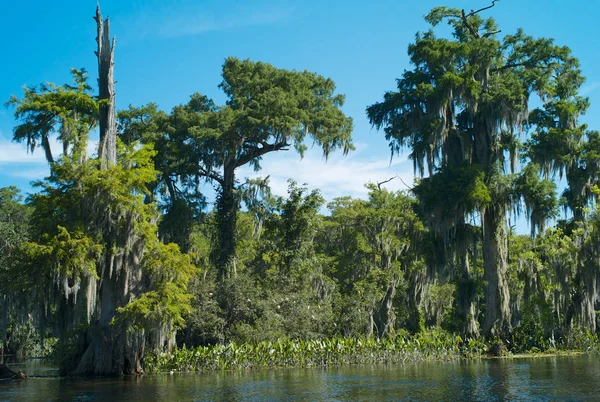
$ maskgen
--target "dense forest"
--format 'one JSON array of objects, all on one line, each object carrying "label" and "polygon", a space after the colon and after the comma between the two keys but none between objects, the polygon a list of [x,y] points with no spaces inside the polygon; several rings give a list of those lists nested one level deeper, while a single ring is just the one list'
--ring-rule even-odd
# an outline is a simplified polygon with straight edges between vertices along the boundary
[{"label": "dense forest", "polygon": [[[85,69],[72,69],[73,83],[32,86],[7,101],[15,116],[14,139],[33,152],[43,152],[51,169],[49,177],[35,183],[35,193],[25,196],[15,187],[0,188],[0,341],[4,353],[39,355],[55,349],[65,374],[141,374],[148,354],[179,348],[282,340],[389,339],[436,330],[466,339],[494,339],[512,350],[546,349],[576,334],[598,332],[596,311],[600,303],[600,216],[597,209],[600,174],[600,134],[579,121],[590,102],[578,93],[584,81],[578,62],[567,47],[526,35],[522,30],[504,36],[492,18],[482,16],[493,11],[496,0],[489,7],[469,11],[438,6],[425,17],[431,29],[418,34],[407,50],[412,64],[398,74],[396,85],[375,104],[365,106],[370,123],[387,139],[392,156],[406,151],[414,164],[416,178],[408,191],[389,192],[382,183],[367,183],[368,199],[341,197],[327,203],[320,193],[290,180],[287,197],[273,196],[267,179],[245,179],[238,172],[245,165],[260,171],[262,159],[283,150],[303,154],[311,142],[322,149],[324,155],[352,152],[352,119],[343,113],[344,95],[338,94],[333,80],[311,72],[280,69],[266,63],[228,58],[222,67],[223,106],[199,93],[167,112],[154,103],[115,110],[115,43],[111,38],[109,21],[96,9],[98,85],[93,89]],[[97,130],[101,139],[96,154],[88,154],[89,135]],[[530,235],[516,234],[513,224],[518,219],[529,220]],[[55,136],[62,145],[61,155],[54,155],[49,140]],[[218,194],[213,203],[201,191],[209,186]]]}]

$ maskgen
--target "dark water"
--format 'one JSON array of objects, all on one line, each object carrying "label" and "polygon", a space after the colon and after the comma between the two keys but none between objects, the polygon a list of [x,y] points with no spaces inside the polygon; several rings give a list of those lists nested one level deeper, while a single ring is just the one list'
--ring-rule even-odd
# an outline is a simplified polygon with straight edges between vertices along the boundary
[{"label": "dark water", "polygon": [[[458,401],[543,400],[600,400],[600,356],[576,356],[571,357],[547,357],[505,360],[415,363],[401,365],[349,367],[320,369],[288,369],[257,371],[162,375],[116,379],[64,379],[41,377],[20,381],[0,381],[0,401],[52,401],[56,400],[95,401],[183,401],[202,400],[317,401],[454,400]],[[24,369],[34,375],[55,375],[56,371],[44,366],[44,361],[35,360],[8,366],[14,369]]]}]

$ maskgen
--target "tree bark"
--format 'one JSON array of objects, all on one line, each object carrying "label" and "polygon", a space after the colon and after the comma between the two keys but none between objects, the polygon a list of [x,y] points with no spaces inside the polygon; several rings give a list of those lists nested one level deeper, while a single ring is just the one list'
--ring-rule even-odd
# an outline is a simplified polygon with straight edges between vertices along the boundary
[{"label": "tree bark", "polygon": [[460,319],[461,326],[460,331],[463,336],[468,337],[479,337],[479,331],[477,327],[477,323],[475,318],[476,314],[474,299],[476,295],[475,283],[470,274],[468,241],[467,236],[467,226],[463,223],[457,230],[456,244],[458,257],[458,263],[460,271],[459,277],[456,283],[456,296],[457,308]]},{"label": "tree bark", "polygon": [[102,168],[105,168],[116,165],[116,131],[115,108],[114,73],[114,54],[115,40],[110,41],[110,23],[109,18],[103,20],[99,6],[97,6],[95,19],[97,24],[97,37],[98,49],[96,53],[98,60],[98,69],[99,101],[105,102],[100,106],[99,129],[100,138],[99,151],[99,157],[101,161]]},{"label": "tree bark", "polygon": [[0,330],[2,333],[1,337],[2,349],[0,349],[0,354],[2,354],[2,350],[6,350],[7,332],[8,326],[8,307],[9,301],[6,295],[1,296],[2,303],[2,307],[0,310]]},{"label": "tree bark", "polygon": [[506,276],[507,272],[507,252],[505,218],[505,212],[503,206],[491,205],[482,212],[483,239],[484,279],[487,283],[486,290],[486,315],[483,330],[483,335],[491,335],[493,332],[501,336],[510,325],[510,317],[509,294]]},{"label": "tree bark", "polygon": [[374,309],[369,310],[369,317],[367,322],[366,331],[366,338],[372,338],[374,331],[375,325],[374,314]]},{"label": "tree bark", "polygon": [[235,195],[235,165],[227,163],[224,168],[224,173],[222,187],[217,204],[218,222],[218,243],[217,256],[218,278],[220,280],[235,276],[235,259],[236,237],[237,209],[237,201]]},{"label": "tree bark", "polygon": [[75,375],[100,375],[143,374],[142,364],[144,349],[144,331],[134,331],[121,323],[115,324],[111,323],[116,314],[118,308],[126,305],[130,295],[134,274],[125,270],[131,270],[135,267],[127,266],[122,267],[120,272],[116,272],[108,268],[115,257],[110,255],[106,257],[106,267],[102,270],[100,296],[100,313],[97,319],[86,332],[82,341],[82,356],[74,371]]},{"label": "tree bark", "polygon": [[596,282],[597,276],[594,264],[590,261],[585,261],[582,267],[582,272],[580,276],[580,295],[579,306],[580,321],[582,326],[590,331],[595,332],[596,328],[596,316],[595,312],[596,292]]},{"label": "tree bark", "polygon": [[378,334],[380,338],[385,336],[394,334],[395,314],[393,310],[393,302],[396,292],[396,288],[399,278],[395,275],[389,285],[384,298],[380,301],[380,306],[374,318],[378,329]]}]

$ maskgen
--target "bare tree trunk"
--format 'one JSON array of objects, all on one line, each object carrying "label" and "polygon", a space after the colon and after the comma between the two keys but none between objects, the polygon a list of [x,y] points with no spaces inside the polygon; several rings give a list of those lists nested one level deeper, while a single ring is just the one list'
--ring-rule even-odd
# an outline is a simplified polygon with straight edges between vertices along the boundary
[{"label": "bare tree trunk", "polygon": [[366,329],[366,338],[372,338],[374,332],[375,324],[374,315],[374,311],[372,308],[369,313],[369,316]]},{"label": "bare tree trunk", "polygon": [[483,330],[483,335],[489,335],[494,331],[498,334],[502,334],[506,328],[510,326],[510,317],[509,294],[506,276],[507,272],[507,252],[505,218],[505,213],[504,208],[496,205],[492,205],[485,209],[482,214],[484,271],[484,279],[487,283],[486,290],[486,315]]},{"label": "bare tree trunk", "polygon": [[[127,305],[133,294],[141,290],[141,260],[144,248],[143,241],[134,229],[134,222],[141,218],[128,212],[107,210],[102,202],[95,201],[107,198],[107,194],[98,191],[86,205],[92,206],[88,213],[92,230],[102,233],[104,243],[112,245],[116,253],[109,251],[98,264],[97,272],[100,279],[98,293],[100,307],[93,316],[93,321],[81,339],[79,360],[73,372],[78,375],[114,375],[142,373],[142,367],[145,339],[144,331],[136,331],[125,323],[113,323],[118,308]],[[98,58],[99,78],[99,99],[105,103],[100,108],[100,138],[99,155],[102,169],[107,169],[116,164],[116,136],[114,74],[114,40],[110,44],[110,26],[108,17],[104,22],[98,6],[96,12],[98,50],[96,54]],[[104,222],[99,227],[97,222]]]},{"label": "bare tree trunk", "polygon": [[105,169],[116,164],[116,131],[115,108],[114,73],[114,55],[115,39],[110,42],[110,25],[109,18],[103,20],[99,6],[97,6],[95,19],[97,24],[97,37],[98,49],[96,53],[98,60],[98,71],[99,99],[105,103],[100,106],[99,131],[100,135],[99,156],[103,168]]}]

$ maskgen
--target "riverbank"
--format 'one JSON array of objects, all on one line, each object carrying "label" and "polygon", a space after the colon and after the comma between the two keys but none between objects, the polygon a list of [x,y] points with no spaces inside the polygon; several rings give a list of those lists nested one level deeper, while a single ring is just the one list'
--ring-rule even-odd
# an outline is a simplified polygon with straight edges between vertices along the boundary
[{"label": "riverbank", "polygon": [[304,369],[242,370],[223,370],[175,375],[163,374],[141,376],[69,378],[44,377],[21,381],[8,381],[0,385],[0,400],[15,401],[59,400],[136,401],[246,400],[250,401],[281,400],[376,400],[436,400],[453,401],[476,400],[596,400],[600,390],[598,379],[598,356],[555,357],[531,359],[479,359],[388,365],[361,365]]},{"label": "riverbank", "polygon": [[442,361],[464,359],[491,358],[513,359],[537,357],[560,356],[600,352],[600,345],[596,338],[590,339],[586,338],[578,339],[576,345],[572,339],[566,339],[558,342],[557,347],[543,351],[535,348],[526,353],[512,353],[504,347],[498,348],[498,341],[488,341],[481,339],[463,339],[459,336],[446,333],[442,331],[434,331],[408,336],[400,336],[395,339],[372,339],[336,338],[317,340],[279,340],[275,342],[246,343],[242,344],[231,343],[223,345],[207,346],[189,349],[185,347],[167,352],[147,354],[145,361],[147,373],[253,369],[291,367],[297,368],[398,363],[435,360]]}]

